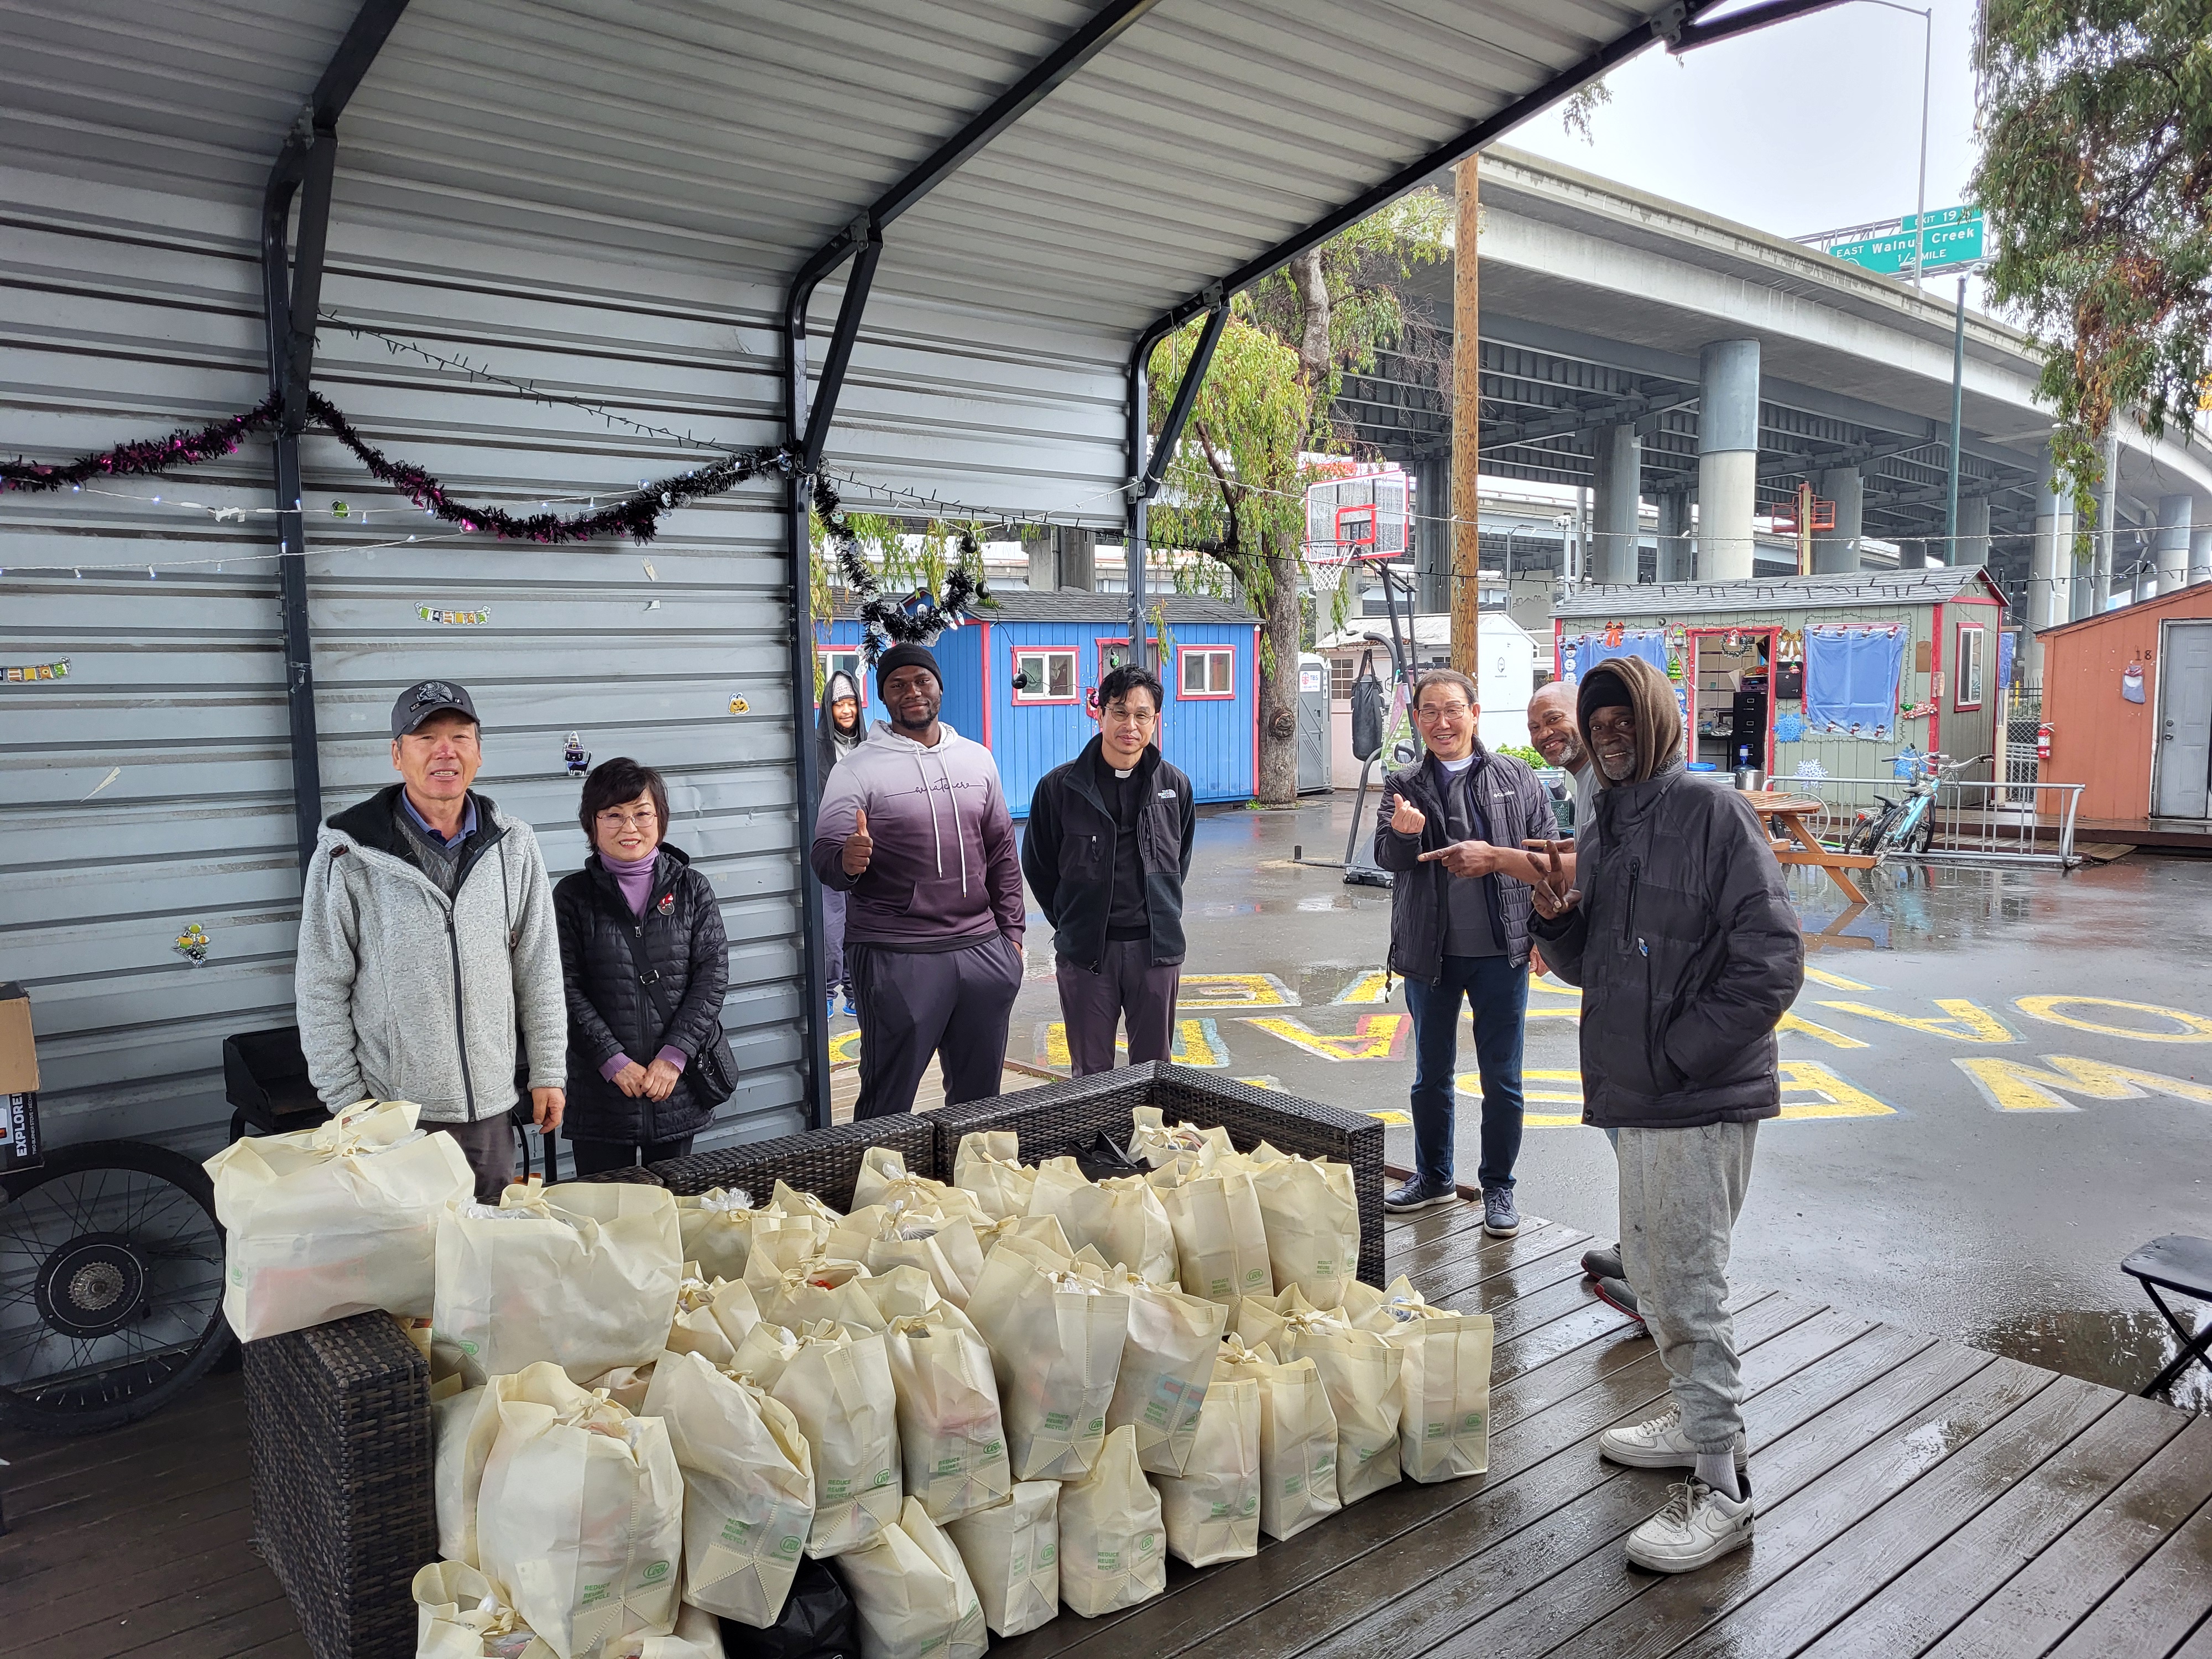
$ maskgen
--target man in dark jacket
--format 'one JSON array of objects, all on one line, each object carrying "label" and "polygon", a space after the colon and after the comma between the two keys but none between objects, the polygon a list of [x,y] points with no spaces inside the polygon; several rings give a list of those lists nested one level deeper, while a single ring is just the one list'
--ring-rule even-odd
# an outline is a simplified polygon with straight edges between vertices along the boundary
[{"label": "man in dark jacket", "polygon": [[1022,866],[1030,889],[1054,927],[1057,981],[1073,1070],[1079,1076],[1115,1066],[1116,1025],[1127,1018],[1128,1064],[1168,1060],[1184,945],[1182,897],[1195,832],[1191,785],[1183,773],[1164,760],[1155,743],[1163,690],[1158,678],[1132,664],[1110,672],[1099,685],[1100,730],[1075,759],[1048,772],[1035,788],[1022,848]]},{"label": "man in dark jacket", "polygon": [[1775,1026],[1803,981],[1802,934],[1763,828],[1741,794],[1685,771],[1679,705],[1668,678],[1645,661],[1617,658],[1593,667],[1578,689],[1577,726],[1601,776],[1575,887],[1563,868],[1534,890],[1535,933],[1554,972],[1583,988],[1580,1049],[1587,1122],[1617,1131],[1621,1256],[1626,1277],[1670,1376],[1674,1404],[1664,1415],[1601,1436],[1601,1455],[1632,1467],[1691,1468],[1668,1506],[1630,1535],[1628,1559],[1655,1571],[1690,1571],[1749,1541],[1753,1513],[1726,1270],[1733,1226],[1748,1188],[1757,1121],[1780,1112]]},{"label": "man in dark jacket", "polygon": [[1389,967],[1405,978],[1419,1055],[1411,1101],[1415,1140],[1414,1176],[1385,1196],[1386,1207],[1400,1214],[1453,1202],[1457,1022],[1462,998],[1471,1006],[1482,1094],[1480,1179],[1487,1232],[1509,1237],[1519,1231],[1513,1175],[1522,1130],[1522,1066],[1525,1026],[1530,895],[1522,840],[1549,832],[1554,822],[1548,796],[1524,763],[1486,750],[1476,733],[1475,688],[1466,676],[1447,669],[1427,672],[1414,684],[1413,713],[1427,752],[1422,760],[1390,774],[1384,787],[1375,836],[1375,860],[1394,874]]},{"label": "man in dark jacket", "polygon": [[[817,785],[825,790],[835,766],[860,748],[866,736],[859,685],[853,674],[838,669],[826,677],[817,718]],[[823,890],[825,952],[825,983],[831,1015],[838,1012],[841,996],[844,1015],[854,1016],[857,1012],[845,962],[844,942],[848,894],[835,886],[824,884]]]}]

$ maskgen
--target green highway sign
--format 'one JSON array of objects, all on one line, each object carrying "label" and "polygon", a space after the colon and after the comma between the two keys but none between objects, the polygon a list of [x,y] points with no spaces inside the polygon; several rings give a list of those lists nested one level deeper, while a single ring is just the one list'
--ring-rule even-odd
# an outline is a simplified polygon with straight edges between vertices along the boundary
[{"label": "green highway sign", "polygon": [[[1984,218],[1979,207],[1957,207],[1929,212],[1919,235],[1924,273],[1979,262],[1984,257]],[[1879,274],[1897,275],[1913,267],[1918,216],[1905,215],[1898,231],[1832,245],[1824,250],[1831,255]]]}]

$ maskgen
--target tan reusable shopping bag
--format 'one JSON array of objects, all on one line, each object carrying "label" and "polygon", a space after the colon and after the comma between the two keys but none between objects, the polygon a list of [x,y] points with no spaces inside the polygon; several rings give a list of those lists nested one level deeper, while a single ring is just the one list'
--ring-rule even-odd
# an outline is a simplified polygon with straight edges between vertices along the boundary
[{"label": "tan reusable shopping bag", "polygon": [[708,1283],[688,1271],[695,1264],[686,1263],[687,1275],[679,1284],[674,1318],[665,1346],[674,1352],[699,1352],[717,1365],[727,1365],[734,1357],[735,1346],[762,1317],[751,1288],[743,1282],[716,1279]]},{"label": "tan reusable shopping bag", "polygon": [[1048,1624],[1060,1613],[1056,1512],[1061,1486],[1058,1481],[1015,1482],[1006,1501],[959,1518],[945,1528],[962,1556],[983,1607],[988,1626],[996,1636],[1012,1637]]},{"label": "tan reusable shopping bag", "polygon": [[478,1563],[476,1539],[477,1501],[483,1468],[497,1435],[499,1416],[489,1387],[480,1386],[433,1401],[430,1407],[433,1444],[434,1508],[438,1526],[440,1554],[447,1560],[473,1567]]},{"label": "tan reusable shopping bag", "polygon": [[1348,1294],[1345,1310],[1361,1328],[1376,1332],[1405,1356],[1400,1378],[1401,1461],[1405,1475],[1417,1481],[1436,1482],[1486,1472],[1494,1322],[1488,1313],[1463,1313],[1426,1304],[1402,1275],[1383,1292],[1359,1284]]},{"label": "tan reusable shopping bag", "polygon": [[1074,1251],[1057,1218],[1048,1215],[1031,1216],[1009,1216],[978,1231],[979,1244],[986,1259],[1000,1244],[1009,1240],[1019,1240],[1042,1247],[1058,1258],[1071,1257]]},{"label": "tan reusable shopping bag", "polygon": [[1177,1261],[1174,1235],[1164,1206],[1146,1178],[1133,1176],[1093,1182],[1084,1176],[1074,1158],[1052,1158],[1039,1167],[1029,1213],[1054,1216],[1078,1251],[1087,1244],[1095,1247],[1108,1264],[1121,1264],[1152,1283],[1165,1285],[1176,1280]]},{"label": "tan reusable shopping bag", "polygon": [[1101,1443],[1128,1327],[1128,1298],[1068,1266],[1049,1266],[1030,1253],[1042,1248],[1025,1240],[1008,1240],[988,1258],[966,1312],[991,1347],[1014,1480],[1073,1479],[1088,1468]]},{"label": "tan reusable shopping bag", "polygon": [[1261,1409],[1261,1530],[1278,1540],[1293,1536],[1341,1508],[1336,1485],[1337,1425],[1317,1369],[1310,1359],[1282,1364],[1265,1343],[1251,1348],[1232,1337],[1224,1342],[1224,1365],[1238,1376],[1250,1377],[1258,1384]]},{"label": "tan reusable shopping bag", "polygon": [[955,1185],[970,1193],[986,1214],[994,1220],[1029,1214],[1037,1170],[1018,1163],[1018,1139],[1015,1131],[972,1132],[962,1137],[956,1152]]},{"label": "tan reusable shopping bag", "polygon": [[917,1501],[908,1498],[894,1522],[884,1529],[871,1547],[843,1556],[838,1571],[858,1613],[865,1659],[980,1659],[989,1645],[982,1607],[958,1551]]},{"label": "tan reusable shopping bag", "polygon": [[746,1282],[763,1322],[798,1330],[829,1319],[860,1329],[881,1330],[886,1322],[861,1282],[869,1276],[868,1268],[855,1261],[810,1255],[788,1267],[776,1267],[769,1250],[757,1249],[748,1264]]},{"label": "tan reusable shopping bag", "polygon": [[447,1205],[437,1234],[437,1281],[432,1332],[434,1355],[473,1383],[550,1359],[579,1382],[620,1366],[649,1364],[666,1344],[682,1273],[678,1226],[672,1195],[665,1189],[621,1183],[568,1183],[549,1189],[534,1183],[510,1186],[496,1209],[463,1200]]},{"label": "tan reusable shopping bag", "polygon": [[750,1207],[750,1195],[743,1190],[726,1190],[717,1186],[696,1197],[676,1195],[683,1259],[699,1267],[699,1276],[711,1281],[717,1277],[733,1281],[742,1278],[750,1251],[755,1212]]},{"label": "tan reusable shopping bag", "polygon": [[815,1511],[805,1548],[808,1555],[824,1559],[865,1547],[898,1516],[902,1493],[896,1398],[883,1335],[824,1321],[798,1334],[764,1322],[746,1336],[732,1369],[750,1376],[792,1411],[813,1455]]},{"label": "tan reusable shopping bag", "polygon": [[1141,1106],[1132,1109],[1133,1133],[1126,1151],[1128,1157],[1155,1170],[1173,1168],[1178,1180],[1197,1173],[1224,1154],[1234,1157],[1234,1146],[1226,1129],[1218,1126],[1204,1128],[1187,1121],[1170,1129],[1164,1123],[1163,1112],[1158,1107]]},{"label": "tan reusable shopping bag", "polygon": [[1346,1505],[1397,1482],[1401,1477],[1399,1383],[1403,1354],[1377,1333],[1353,1327],[1339,1310],[1279,1305],[1291,1302],[1295,1286],[1271,1305],[1248,1299],[1240,1311],[1240,1334],[1246,1342],[1264,1342],[1285,1361],[1312,1358],[1325,1386],[1338,1428],[1337,1486],[1340,1500]]},{"label": "tan reusable shopping bag", "polygon": [[1184,1290],[1234,1309],[1243,1296],[1268,1297],[1275,1289],[1265,1227],[1250,1170],[1240,1159],[1220,1159],[1210,1169],[1180,1175],[1176,1165],[1165,1165],[1149,1177],[1169,1218],[1176,1244],[1180,1282]]},{"label": "tan reusable shopping bag", "polygon": [[665,1426],[657,1418],[637,1417],[570,1382],[556,1364],[538,1364],[487,1391],[499,1414],[498,1434],[484,1467],[477,1504],[480,1570],[500,1595],[561,1659],[594,1659],[610,1639],[634,1632],[667,1633],[675,1626],[682,1547],[684,1487]]},{"label": "tan reusable shopping bag", "polygon": [[1258,1551],[1262,1475],[1261,1459],[1261,1386],[1258,1379],[1224,1354],[1218,1358],[1200,1415],[1185,1474],[1181,1476],[1154,1475],[1153,1483],[1159,1494],[1169,1552],[1194,1567],[1250,1556]]},{"label": "tan reusable shopping bag", "polygon": [[1358,1272],[1360,1242],[1358,1202],[1351,1166],[1340,1162],[1287,1156],[1264,1141],[1243,1161],[1250,1170],[1267,1241],[1273,1282],[1279,1289],[1296,1283],[1316,1308],[1339,1306]]},{"label": "tan reusable shopping bag", "polygon": [[949,1257],[948,1249],[969,1262],[979,1273],[982,1259],[971,1226],[950,1222],[937,1210],[916,1211],[901,1202],[856,1209],[835,1228],[823,1249],[826,1256],[860,1262],[872,1273],[883,1273],[900,1266],[912,1266],[928,1273],[939,1294],[958,1307],[968,1299],[968,1282]]},{"label": "tan reusable shopping bag", "polygon": [[1126,1426],[1109,1432],[1090,1472],[1081,1480],[1063,1483],[1059,1504],[1060,1591],[1062,1602],[1073,1612],[1090,1619],[1146,1601],[1164,1592],[1166,1552],[1159,1497],[1147,1481],[1139,1462],[1133,1430]]},{"label": "tan reusable shopping bag", "polygon": [[658,1361],[646,1399],[646,1414],[663,1420],[684,1485],[683,1599],[694,1607],[758,1629],[773,1626],[780,1615],[799,1564],[815,1510],[811,1450],[792,1412],[748,1378],[722,1370],[700,1353],[671,1353]]},{"label": "tan reusable shopping bag", "polygon": [[923,1314],[894,1318],[884,1337],[896,1398],[905,1492],[941,1524],[1005,1500],[1012,1483],[994,1366],[988,1346],[957,1308],[942,1302]]},{"label": "tan reusable shopping bag", "polygon": [[377,1309],[417,1317],[432,1313],[437,1230],[448,1202],[469,1198],[475,1185],[465,1158],[452,1136],[418,1131],[419,1106],[409,1102],[363,1102],[316,1129],[239,1139],[207,1161],[216,1212],[225,1230],[224,1313],[241,1342],[290,1332]]},{"label": "tan reusable shopping bag", "polygon": [[416,1659],[556,1659],[551,1649],[532,1633],[512,1608],[505,1605],[480,1571],[463,1562],[445,1559],[422,1567],[412,1579],[410,1591],[418,1609]]},{"label": "tan reusable shopping bag", "polygon": [[1185,1470],[1225,1325],[1227,1310],[1218,1303],[1149,1284],[1134,1275],[1120,1272],[1108,1282],[1129,1298],[1128,1327],[1107,1420],[1109,1432],[1125,1425],[1133,1429],[1142,1467],[1150,1474],[1180,1474]]}]

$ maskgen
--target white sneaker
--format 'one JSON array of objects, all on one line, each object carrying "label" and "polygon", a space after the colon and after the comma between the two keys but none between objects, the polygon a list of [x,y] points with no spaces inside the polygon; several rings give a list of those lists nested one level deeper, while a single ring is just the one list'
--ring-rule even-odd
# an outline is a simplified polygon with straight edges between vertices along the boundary
[{"label": "white sneaker", "polygon": [[1695,1479],[1672,1486],[1668,1505],[1630,1534],[1626,1552],[1631,1563],[1653,1571],[1673,1573],[1694,1571],[1750,1542],[1753,1523],[1753,1502],[1748,1495],[1733,1501]]},{"label": "white sneaker", "polygon": [[[1644,1468],[1694,1468],[1698,1454],[1682,1431],[1680,1409],[1678,1403],[1660,1416],[1633,1425],[1618,1425],[1607,1429],[1599,1438],[1601,1457],[1626,1466]],[[1739,1474],[1747,1469],[1747,1443],[1740,1432],[1733,1449]]]}]

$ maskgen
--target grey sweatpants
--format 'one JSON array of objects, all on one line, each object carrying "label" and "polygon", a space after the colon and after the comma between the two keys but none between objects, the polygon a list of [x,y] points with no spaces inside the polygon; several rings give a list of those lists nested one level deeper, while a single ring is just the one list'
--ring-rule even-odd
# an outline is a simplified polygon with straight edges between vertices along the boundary
[{"label": "grey sweatpants", "polygon": [[1117,1026],[1127,1018],[1128,1065],[1170,1059],[1173,1015],[1178,994],[1181,963],[1155,965],[1152,960],[1152,939],[1105,941],[1100,971],[1095,973],[1064,957],[1055,958],[1056,979],[1073,1073],[1079,1077],[1110,1070],[1116,1065],[1115,1038]]},{"label": "grey sweatpants", "polygon": [[1742,1206],[1751,1174],[1757,1123],[1743,1121],[1676,1129],[1621,1128],[1615,1141],[1619,1168],[1620,1249],[1626,1275],[1670,1379],[1686,1439],[1700,1453],[1728,1452],[1743,1427],[1740,1371],[1731,1317],[1725,1310],[1732,1228]]},{"label": "grey sweatpants", "polygon": [[856,1119],[911,1112],[917,1088],[933,1054],[939,1059],[947,1105],[962,1103],[1000,1094],[1011,1010],[1023,979],[1023,953],[1002,934],[943,953],[904,951],[860,942],[848,942],[845,961],[854,990],[861,1040]]}]

